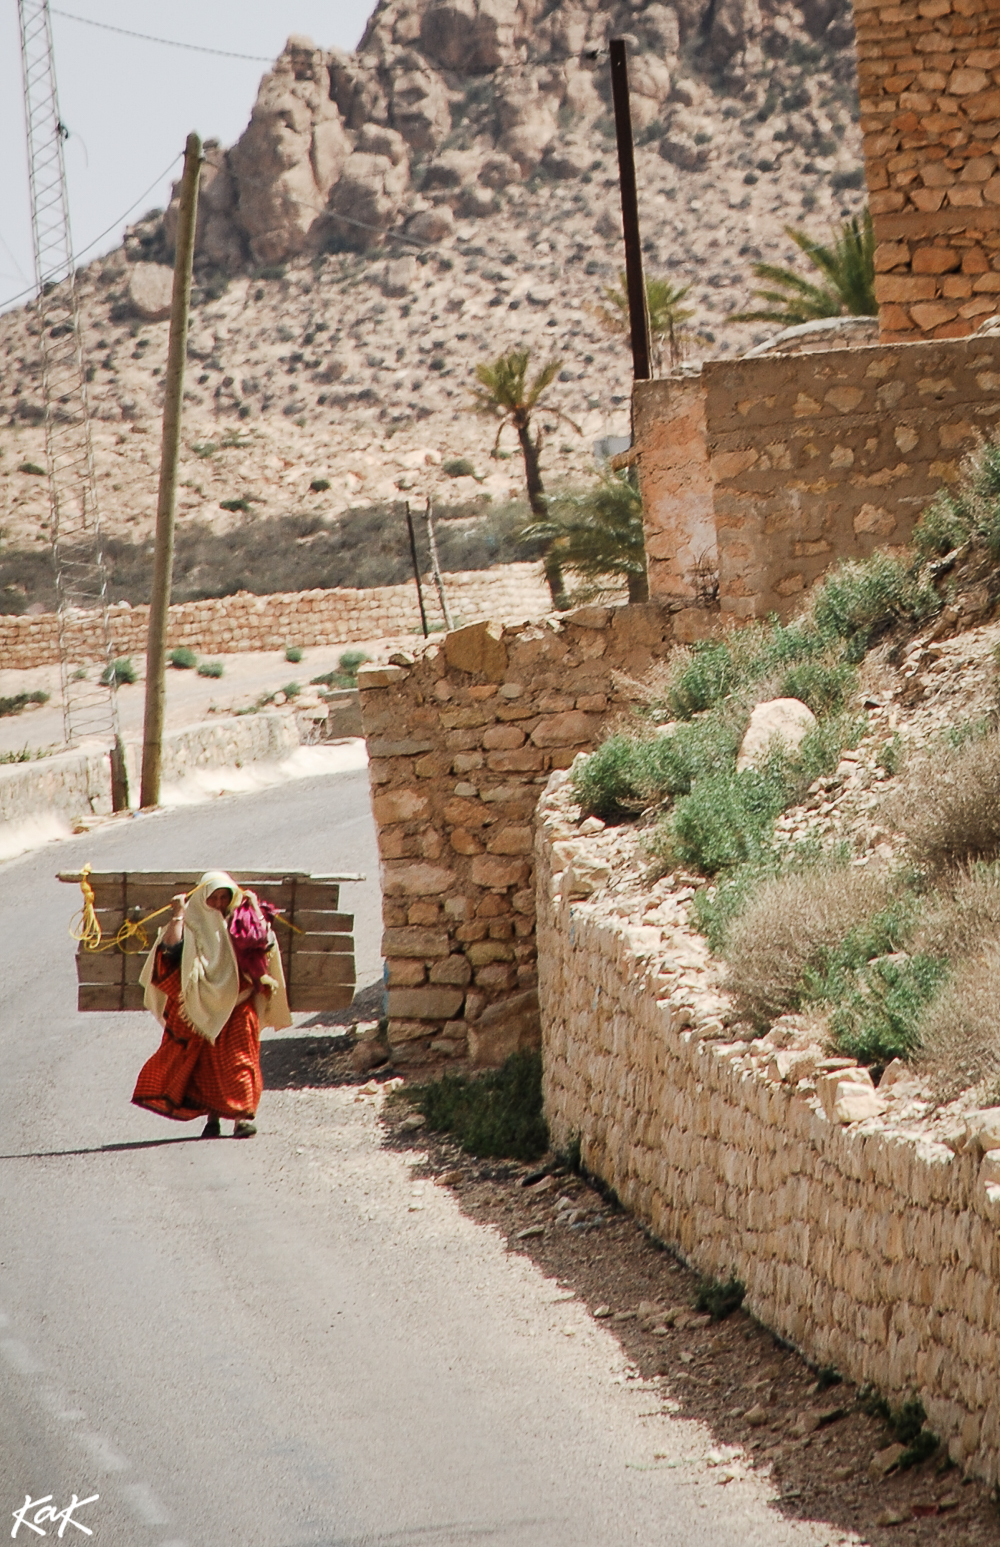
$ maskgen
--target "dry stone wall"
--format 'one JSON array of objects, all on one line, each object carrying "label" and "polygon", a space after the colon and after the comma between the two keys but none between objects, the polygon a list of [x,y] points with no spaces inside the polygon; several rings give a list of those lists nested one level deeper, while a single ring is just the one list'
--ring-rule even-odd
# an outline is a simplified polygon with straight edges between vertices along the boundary
[{"label": "dry stone wall", "polygon": [[[208,655],[284,648],[287,643],[307,648],[420,632],[422,622],[414,583],[363,590],[340,589],[257,596],[246,592],[171,606],[168,631],[168,647],[188,646]],[[549,592],[537,562],[445,575],[446,593],[452,615],[467,619],[499,612],[509,615],[543,612],[550,604]],[[40,616],[0,616],[0,668],[22,668],[55,663],[59,660],[57,616],[49,614]],[[115,654],[125,655],[145,652],[149,607],[116,605],[109,609]],[[431,577],[424,577],[424,600],[429,626],[440,629],[444,621]],[[82,660],[98,661],[103,659],[97,617],[88,644],[81,653]]]},{"label": "dry stone wall", "polygon": [[880,0],[854,0],[861,115],[867,180],[876,236],[876,286],[883,340],[966,336],[1000,307],[1000,14],[992,0],[909,0],[888,6]]},{"label": "dry stone wall", "polygon": [[[672,379],[637,384],[635,391],[636,442],[644,503],[651,595],[690,606],[695,584],[694,558],[714,536],[721,613],[737,620],[774,612],[786,617],[833,561],[867,556],[876,548],[905,545],[922,510],[942,486],[957,479],[961,459],[979,437],[995,430],[1000,413],[1000,337],[986,335],[973,339],[833,350],[813,354],[706,363],[698,383]],[[704,430],[698,424],[697,393],[701,394]]]},{"label": "dry stone wall", "polygon": [[481,1066],[496,1063],[516,1048],[538,1044],[533,846],[533,818],[538,795],[548,776],[599,740],[611,714],[630,702],[630,682],[668,652],[673,638],[671,612],[652,604],[615,607],[594,606],[526,623],[469,625],[409,654],[397,654],[386,667],[362,668],[359,685],[382,867],[384,938],[389,994],[389,1036],[397,1061],[466,1055]]},{"label": "dry stone wall", "polygon": [[[0,850],[4,828],[42,817],[69,821],[112,812],[111,759],[106,751],[74,750],[28,763],[0,767]],[[227,716],[166,733],[163,742],[162,772],[165,785],[179,784],[194,770],[243,766],[248,763],[279,760],[294,753],[300,742],[295,715],[275,712],[231,717]],[[125,744],[131,802],[138,803],[142,750],[140,741]]]},{"label": "dry stone wall", "polygon": [[814,1359],[899,1401],[917,1393],[953,1460],[993,1482],[1000,1472],[1000,1396],[995,1378],[1000,1328],[1000,1172],[990,1162],[903,1131],[880,1131],[877,1123],[828,1121],[817,1101],[746,1056],[746,1044],[728,1044],[704,982],[705,945],[688,931],[631,924],[583,898],[594,891],[593,862],[569,822],[553,776],[539,809],[536,853],[539,961],[545,1107],[555,1146],[579,1137],[583,1162],[658,1236],[704,1273],[726,1279],[732,1271],[746,1286],[750,1311]]}]

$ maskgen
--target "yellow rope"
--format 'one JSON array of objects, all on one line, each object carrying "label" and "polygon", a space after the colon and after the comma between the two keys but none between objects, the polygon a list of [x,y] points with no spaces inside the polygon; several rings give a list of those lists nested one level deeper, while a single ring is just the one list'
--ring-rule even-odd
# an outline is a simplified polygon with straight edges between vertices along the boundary
[{"label": "yellow rope", "polygon": [[[83,952],[94,953],[117,949],[124,954],[139,954],[149,948],[149,938],[143,926],[171,908],[172,902],[137,920],[126,919],[112,938],[104,942],[102,930],[94,909],[95,894],[88,879],[93,867],[88,863],[82,867],[80,881],[84,901],[82,910],[72,919],[69,929],[70,938],[79,943]],[[306,933],[277,913],[274,917],[290,930],[300,934]],[[136,943],[130,948],[128,943],[134,939]]]}]

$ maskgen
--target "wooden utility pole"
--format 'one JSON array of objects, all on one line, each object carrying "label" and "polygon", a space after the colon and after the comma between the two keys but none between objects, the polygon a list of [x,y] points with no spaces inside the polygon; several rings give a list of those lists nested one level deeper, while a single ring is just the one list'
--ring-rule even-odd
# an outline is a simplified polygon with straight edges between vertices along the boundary
[{"label": "wooden utility pole", "polygon": [[633,141],[630,108],[626,45],[624,38],[610,39],[610,65],[619,168],[626,266],[626,275],[634,380],[645,380],[651,377],[649,326],[641,254]]},{"label": "wooden utility pole", "polygon": [[162,429],[161,454],[153,576],[146,656],[146,683],[140,805],[145,809],[159,804],[165,707],[165,663],[167,630],[172,578],[177,475],[200,167],[202,163],[202,141],[195,132],[187,137],[178,218]]}]

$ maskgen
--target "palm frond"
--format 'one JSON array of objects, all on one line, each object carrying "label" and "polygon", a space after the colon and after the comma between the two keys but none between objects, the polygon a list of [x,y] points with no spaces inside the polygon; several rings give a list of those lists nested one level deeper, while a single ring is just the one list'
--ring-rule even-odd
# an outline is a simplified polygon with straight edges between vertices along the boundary
[{"label": "palm frond", "polygon": [[562,495],[549,499],[546,517],[527,524],[519,533],[524,541],[544,541],[554,546],[564,568],[589,579],[612,575],[625,577],[645,575],[646,567],[641,496],[630,475],[610,472],[602,474],[593,488],[580,495]]},{"label": "palm frond", "polygon": [[874,292],[874,233],[870,212],[866,207],[860,220],[855,215],[835,229],[833,245],[824,245],[804,231],[786,226],[786,234],[827,281],[817,286],[790,269],[766,263],[753,264],[754,277],[780,288],[776,290],[754,289],[754,297],[770,304],[769,309],[733,314],[731,321],[765,321],[791,326],[814,320],[842,315],[872,316],[879,314]]}]

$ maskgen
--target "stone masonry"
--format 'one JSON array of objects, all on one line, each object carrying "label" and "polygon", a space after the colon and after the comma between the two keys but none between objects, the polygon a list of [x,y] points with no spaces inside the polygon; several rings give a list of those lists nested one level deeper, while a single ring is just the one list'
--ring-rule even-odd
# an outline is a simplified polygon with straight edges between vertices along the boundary
[{"label": "stone masonry", "polygon": [[861,114],[867,180],[877,242],[876,285],[883,341],[962,337],[1000,309],[1000,12],[992,0],[905,0],[900,4],[885,4],[883,0],[854,0]]},{"label": "stone masonry", "polygon": [[[1000,336],[968,338],[706,363],[699,378],[673,377],[635,385],[635,432],[652,597],[688,609],[696,597],[696,562],[700,556],[717,557],[720,611],[732,620],[790,612],[833,562],[907,544],[917,518],[942,486],[957,480],[961,459],[981,436],[995,432],[1000,414]],[[678,638],[698,638],[713,615],[679,612]]]},{"label": "stone masonry", "polygon": [[683,891],[658,911],[663,924],[634,924],[594,900],[595,859],[555,774],[541,799],[536,847],[539,957],[545,1103],[553,1143],[560,1148],[579,1137],[582,1159],[652,1231],[704,1274],[743,1281],[751,1313],[815,1361],[875,1387],[896,1403],[917,1394],[952,1460],[993,1483],[1000,1472],[1000,1398],[995,1377],[1000,1323],[1000,1171],[995,1154],[961,1153],[921,1135],[827,1112],[814,1095],[782,1078],[779,1056],[763,1062],[743,1043],[729,1043],[711,994],[706,994],[706,946],[684,922]]},{"label": "stone masonry", "polygon": [[538,1043],[533,845],[533,818],[540,789],[550,774],[599,741],[613,712],[629,705],[633,683],[672,647],[672,614],[651,604],[614,607],[593,606],[527,623],[471,625],[358,674],[362,712],[369,753],[372,798],[382,861],[384,939],[389,991],[389,1038],[397,1061],[468,1055],[476,1065],[499,1063],[511,1051]]},{"label": "stone masonry", "polygon": [[[415,585],[409,584],[357,590],[345,588],[259,596],[249,593],[177,604],[169,608],[168,647],[188,646],[206,654],[283,649],[287,643],[307,648],[420,632],[421,624]],[[498,611],[508,614],[543,612],[551,601],[538,563],[523,563],[445,575],[444,584],[452,615],[468,618]],[[58,662],[58,623],[55,613],[38,616],[0,615],[0,668],[25,668]],[[115,652],[119,655],[145,652],[149,607],[118,604],[109,608]],[[423,577],[425,607],[430,627],[440,628],[443,620],[436,591],[430,577]],[[100,632],[95,620],[88,660],[101,660]]]}]

